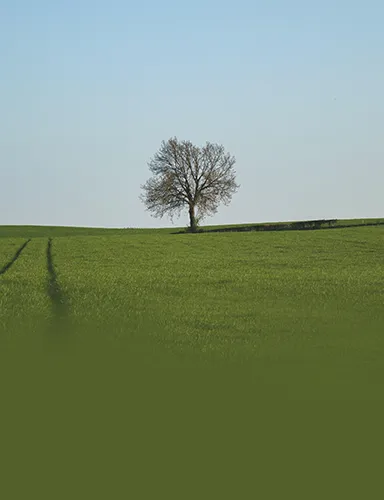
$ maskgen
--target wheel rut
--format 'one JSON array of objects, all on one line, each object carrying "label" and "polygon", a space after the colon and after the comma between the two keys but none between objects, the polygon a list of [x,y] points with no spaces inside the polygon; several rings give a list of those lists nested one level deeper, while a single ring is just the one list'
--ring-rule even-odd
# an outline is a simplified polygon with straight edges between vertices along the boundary
[{"label": "wheel rut", "polygon": [[26,240],[16,252],[10,261],[3,266],[0,270],[0,276],[6,273],[13,265],[18,259],[31,240],[31,239]]},{"label": "wheel rut", "polygon": [[68,308],[68,301],[66,295],[64,294],[59,282],[58,279],[54,264],[52,252],[52,245],[53,241],[52,238],[49,238],[46,252],[47,260],[48,281],[47,286],[47,293],[51,301],[54,320],[62,322],[68,318],[69,309]]}]

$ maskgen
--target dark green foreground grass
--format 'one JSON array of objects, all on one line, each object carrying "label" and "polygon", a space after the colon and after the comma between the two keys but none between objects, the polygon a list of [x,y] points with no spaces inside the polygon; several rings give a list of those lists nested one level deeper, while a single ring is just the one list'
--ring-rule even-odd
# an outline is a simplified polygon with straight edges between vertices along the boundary
[{"label": "dark green foreground grass", "polygon": [[374,455],[382,449],[383,434],[381,430],[384,370],[384,230],[383,226],[312,231],[260,232],[248,233],[172,234],[173,230],[102,230],[55,228],[0,228],[0,258],[7,261],[27,238],[33,239],[0,280],[0,379],[2,383],[2,445],[8,498],[255,498],[377,498],[380,460]]}]

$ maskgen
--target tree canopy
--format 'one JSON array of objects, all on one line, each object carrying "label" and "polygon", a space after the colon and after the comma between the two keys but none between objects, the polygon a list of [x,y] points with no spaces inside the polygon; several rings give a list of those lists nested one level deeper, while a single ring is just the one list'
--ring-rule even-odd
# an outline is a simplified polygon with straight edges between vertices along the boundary
[{"label": "tree canopy", "polygon": [[163,142],[158,150],[148,164],[153,176],[141,187],[143,191],[141,198],[147,209],[156,217],[162,217],[168,214],[172,219],[175,215],[179,216],[184,209],[188,208],[189,218],[189,229],[193,232],[197,231],[199,222],[206,216],[216,213],[218,208],[221,203],[228,205],[239,187],[236,183],[235,157],[226,152],[222,145],[207,142],[203,147],[194,146],[190,141],[179,141],[176,137]]}]

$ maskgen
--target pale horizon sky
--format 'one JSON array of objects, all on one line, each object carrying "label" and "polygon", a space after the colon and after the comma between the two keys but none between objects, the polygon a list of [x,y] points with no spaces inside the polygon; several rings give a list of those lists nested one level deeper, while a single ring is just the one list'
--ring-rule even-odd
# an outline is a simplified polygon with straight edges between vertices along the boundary
[{"label": "pale horizon sky", "polygon": [[[147,163],[165,139],[175,136],[202,145],[207,141],[221,143],[236,159],[237,181],[241,186],[229,207],[221,207],[216,215],[205,220],[203,224],[225,224],[306,219],[384,217],[384,31],[384,4],[381,0],[308,2],[303,0],[239,1],[197,0],[185,4],[174,0],[134,2],[120,0],[96,1],[0,0],[0,225],[12,224],[111,227],[171,227],[170,219],[153,219],[139,200],[140,187],[150,175]],[[180,227],[188,224],[186,213],[173,224]]]}]

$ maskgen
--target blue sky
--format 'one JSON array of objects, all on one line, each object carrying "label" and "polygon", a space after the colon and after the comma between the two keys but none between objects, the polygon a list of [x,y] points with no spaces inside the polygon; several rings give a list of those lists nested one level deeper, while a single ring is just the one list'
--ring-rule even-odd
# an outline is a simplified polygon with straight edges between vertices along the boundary
[{"label": "blue sky", "polygon": [[[316,2],[279,0],[265,2],[247,1],[134,2],[118,0],[96,1],[0,0],[0,224],[38,224],[119,227],[155,227],[172,225],[168,219],[153,219],[139,200],[140,186],[149,176],[147,162],[163,141],[173,136],[203,145],[206,141],[222,143],[237,159],[236,169],[241,187],[229,207],[223,207],[205,222],[216,224],[320,218],[384,217],[384,3],[380,1],[326,0]],[[187,225],[186,214],[174,224]]]}]

